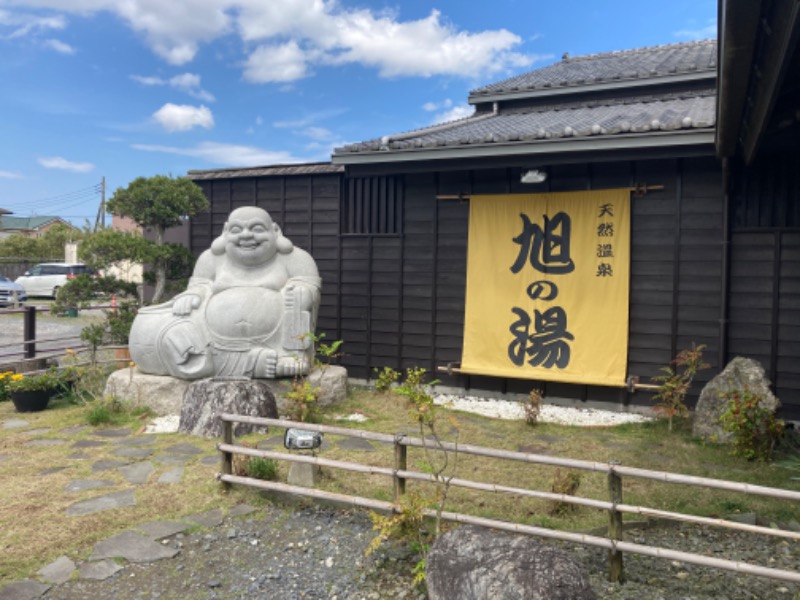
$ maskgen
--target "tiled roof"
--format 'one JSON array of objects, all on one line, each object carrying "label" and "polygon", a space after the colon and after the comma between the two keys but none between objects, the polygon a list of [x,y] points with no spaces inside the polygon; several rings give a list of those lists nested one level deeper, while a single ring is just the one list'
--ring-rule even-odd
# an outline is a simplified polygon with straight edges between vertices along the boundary
[{"label": "tiled roof", "polygon": [[655,96],[642,96],[619,99],[575,102],[506,110],[490,114],[479,114],[446,124],[399,135],[349,145],[336,150],[336,157],[352,153],[464,146],[597,136],[610,136],[633,133],[664,132],[683,130],[713,130],[715,123],[715,94],[713,88],[704,91]]},{"label": "tiled roof", "polygon": [[486,96],[532,90],[541,90],[602,83],[702,73],[712,76],[716,75],[717,40],[698,41],[566,58],[555,64],[471,91],[471,101],[479,101],[481,96]]},{"label": "tiled roof", "polygon": [[15,217],[3,215],[0,218],[0,229],[9,230],[35,230],[54,221],[65,222],[60,217],[52,216]]},{"label": "tiled roof", "polygon": [[242,177],[275,176],[319,174],[334,174],[343,172],[345,167],[328,162],[324,163],[313,163],[267,166],[244,168],[238,168],[203,170],[192,170],[188,172],[187,178],[196,181],[201,180],[237,178]]}]

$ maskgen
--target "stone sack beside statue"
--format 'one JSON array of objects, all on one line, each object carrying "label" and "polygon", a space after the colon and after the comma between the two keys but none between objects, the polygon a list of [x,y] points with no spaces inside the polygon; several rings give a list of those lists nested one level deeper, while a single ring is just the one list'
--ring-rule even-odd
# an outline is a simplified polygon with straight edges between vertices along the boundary
[{"label": "stone sack beside statue", "polygon": [[314,259],[286,238],[265,210],[255,207],[242,207],[230,213],[222,233],[198,259],[187,290],[166,303],[141,309],[133,324],[129,339],[130,356],[144,373],[192,380],[216,376],[231,377],[274,378],[308,373],[313,364],[314,348],[312,339],[320,300],[321,281]]}]

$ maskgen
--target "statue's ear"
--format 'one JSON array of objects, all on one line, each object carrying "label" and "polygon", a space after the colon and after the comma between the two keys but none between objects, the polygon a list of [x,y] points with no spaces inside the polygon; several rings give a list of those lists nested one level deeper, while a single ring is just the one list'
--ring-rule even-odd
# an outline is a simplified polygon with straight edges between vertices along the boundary
[{"label": "statue's ear", "polygon": [[226,223],[223,229],[222,234],[213,241],[211,245],[211,250],[213,255],[219,256],[225,253],[225,234],[228,228]]},{"label": "statue's ear", "polygon": [[277,224],[273,224],[275,231],[277,235],[276,243],[276,247],[279,253],[284,254],[288,254],[292,252],[294,247],[292,242],[282,234],[282,232],[280,228]]}]

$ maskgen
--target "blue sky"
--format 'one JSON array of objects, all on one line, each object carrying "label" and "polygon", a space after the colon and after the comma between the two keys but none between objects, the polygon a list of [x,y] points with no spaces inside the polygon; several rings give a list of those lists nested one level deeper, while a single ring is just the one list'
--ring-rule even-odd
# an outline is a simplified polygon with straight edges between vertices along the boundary
[{"label": "blue sky", "polygon": [[334,147],[469,115],[466,99],[471,89],[552,63],[568,52],[571,56],[716,37],[716,0],[494,0],[489,3],[466,0],[64,0],[0,0],[0,206],[19,216],[58,214],[79,225],[95,218],[100,200],[99,184],[105,176],[108,197],[136,177],[160,174],[184,175],[188,170],[328,160]]}]

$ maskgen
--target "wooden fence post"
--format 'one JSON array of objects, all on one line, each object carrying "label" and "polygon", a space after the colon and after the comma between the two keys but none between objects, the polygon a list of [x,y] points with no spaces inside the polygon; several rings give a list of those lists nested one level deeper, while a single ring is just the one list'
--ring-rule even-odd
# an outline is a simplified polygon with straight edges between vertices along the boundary
[{"label": "wooden fence post", "polygon": [[36,337],[36,306],[26,306],[24,316],[24,335],[25,347],[24,354],[25,358],[36,358],[36,345],[35,341]]},{"label": "wooden fence post", "polygon": [[396,434],[394,442],[394,465],[395,473],[393,477],[394,489],[394,499],[396,504],[399,504],[403,495],[405,495],[406,487],[406,479],[398,476],[396,472],[407,469],[407,446],[401,443],[402,439],[406,436],[403,434]]},{"label": "wooden fence post", "polygon": [[[614,471],[614,467],[620,464],[619,461],[609,461],[610,469],[608,473],[608,487],[610,502],[615,506],[622,503],[622,478]],[[608,580],[615,583],[624,583],[623,560],[623,553],[615,549],[608,550],[609,567]],[[623,522],[622,513],[613,508],[609,510],[609,518],[608,535],[611,540],[618,541],[623,541]]]},{"label": "wooden fence post", "polygon": [[[225,475],[231,475],[233,472],[232,464],[233,458],[233,452],[223,451],[221,453],[221,472]],[[222,422],[223,428],[222,430],[223,444],[233,445],[233,422],[225,420]],[[228,482],[223,481],[223,486],[225,490],[229,490],[232,485]]]}]

